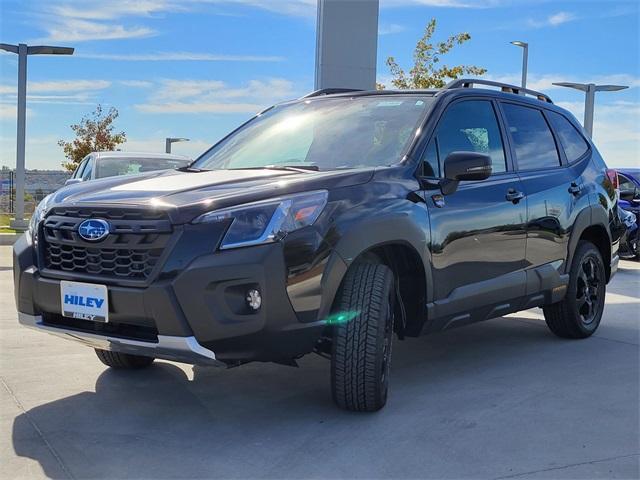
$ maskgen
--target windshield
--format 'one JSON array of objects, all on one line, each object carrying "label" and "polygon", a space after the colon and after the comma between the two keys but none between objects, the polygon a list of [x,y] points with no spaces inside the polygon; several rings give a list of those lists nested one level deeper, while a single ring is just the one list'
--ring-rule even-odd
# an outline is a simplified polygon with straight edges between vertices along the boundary
[{"label": "windshield", "polygon": [[277,106],[261,114],[200,157],[192,166],[199,169],[232,169],[286,166],[311,167],[320,170],[389,165],[397,163],[409,142],[413,137],[432,98],[413,95],[399,96],[384,96],[350,97],[315,99]]},{"label": "windshield", "polygon": [[96,178],[103,178],[115,176],[135,174],[140,173],[160,170],[173,169],[184,167],[190,164],[191,160],[187,158],[183,159],[169,158],[144,158],[136,157],[132,158],[122,157],[114,158],[101,158],[96,161]]}]

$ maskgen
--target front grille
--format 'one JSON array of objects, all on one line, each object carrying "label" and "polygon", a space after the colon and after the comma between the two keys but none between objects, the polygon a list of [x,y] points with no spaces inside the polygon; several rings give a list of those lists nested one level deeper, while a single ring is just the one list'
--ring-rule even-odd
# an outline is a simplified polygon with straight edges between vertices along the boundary
[{"label": "front grille", "polygon": [[130,249],[116,248],[102,249],[68,245],[52,242],[48,238],[45,258],[47,268],[72,272],[80,272],[100,276],[104,275],[124,278],[147,279],[152,273],[164,249]]},{"label": "front grille", "polygon": [[[156,272],[172,234],[171,224],[164,214],[153,212],[101,209],[56,208],[52,210],[45,220],[42,227],[42,255],[45,271],[62,272],[105,279],[124,280],[143,282],[148,281]],[[88,218],[98,218],[106,220],[110,226],[110,233],[104,240],[97,242],[87,242],[78,235],[78,225]]]}]

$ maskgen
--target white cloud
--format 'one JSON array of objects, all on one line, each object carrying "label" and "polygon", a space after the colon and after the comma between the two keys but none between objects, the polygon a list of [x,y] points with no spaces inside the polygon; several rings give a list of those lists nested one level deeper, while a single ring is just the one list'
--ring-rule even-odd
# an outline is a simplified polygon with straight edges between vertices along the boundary
[{"label": "white cloud", "polygon": [[220,61],[243,62],[276,62],[283,61],[285,57],[277,56],[243,55],[212,54],[208,53],[180,52],[158,52],[143,54],[138,53],[130,54],[107,54],[87,53],[75,55],[77,57],[91,59],[118,61]]},{"label": "white cloud", "polygon": [[[58,81],[29,82],[27,88],[27,103],[81,104],[94,103],[90,101],[94,95],[96,91],[105,89],[111,86],[111,82],[104,80],[62,80]],[[12,103],[16,101],[17,87],[14,85],[0,85],[0,94],[5,102],[8,100]]]},{"label": "white cloud", "polygon": [[535,28],[552,27],[556,27],[569,22],[576,20],[578,17],[574,13],[562,11],[548,16],[542,20],[533,19],[529,19],[527,23],[529,27]]},{"label": "white cloud", "polygon": [[[28,93],[45,93],[90,91],[101,90],[109,87],[111,82],[104,80],[62,80],[58,81],[28,82],[27,89]],[[18,88],[14,85],[0,85],[0,94],[11,94],[15,95]]]},{"label": "white cloud", "polygon": [[[5,103],[0,103],[0,121],[11,121],[15,122],[17,119],[17,107],[15,104]],[[26,110],[27,118],[31,117],[34,113],[31,109],[27,108]]]},{"label": "white cloud", "polygon": [[178,2],[161,0],[104,0],[99,2],[67,3],[51,6],[52,13],[58,16],[91,20],[105,20],[116,19],[125,16],[149,16],[153,14],[169,10],[175,11],[183,9]]},{"label": "white cloud", "polygon": [[[635,76],[627,74],[622,74],[600,75],[591,77],[571,76],[573,75],[555,73],[547,74],[543,74],[529,73],[527,79],[527,88],[543,92],[555,89],[565,89],[565,87],[560,87],[552,84],[556,82],[568,81],[580,83],[612,84],[625,85],[634,88],[640,87],[640,76]],[[514,73],[510,74],[498,74],[494,75],[490,74],[484,76],[483,78],[513,85],[520,85],[522,75]]]},{"label": "white cloud", "polygon": [[505,3],[504,0],[380,0],[380,7],[396,7],[419,6],[426,6],[444,8],[490,8],[499,6]]},{"label": "white cloud", "polygon": [[262,9],[283,15],[296,16],[311,18],[315,18],[317,10],[317,5],[316,0],[195,0],[197,3],[238,6],[237,5]]},{"label": "white cloud", "polygon": [[161,81],[156,91],[151,94],[147,102],[135,105],[136,110],[147,113],[256,113],[265,107],[278,101],[295,96],[293,83],[285,79],[273,78],[266,80],[250,80],[244,86],[232,87],[221,81],[215,80],[183,80],[165,79]]},{"label": "white cloud", "polygon": [[196,103],[184,102],[170,102],[161,104],[145,104],[135,105],[136,109],[145,113],[174,113],[178,114],[187,113],[215,113],[219,114],[238,113],[257,113],[264,107],[258,104],[242,103],[209,103],[200,102]]},{"label": "white cloud", "polygon": [[402,25],[398,24],[395,24],[391,23],[393,24],[381,25],[379,26],[378,33],[380,35],[386,35],[400,33],[406,30],[406,27]]},{"label": "white cloud", "polygon": [[549,16],[547,20],[548,24],[552,26],[556,26],[572,21],[576,19],[576,17],[573,13],[565,12],[559,12],[550,16]]},{"label": "white cloud", "polygon": [[107,88],[111,85],[111,81],[101,80],[62,80],[60,81],[54,81],[32,82],[28,82],[28,91],[40,93],[49,92],[69,92],[102,90]]},{"label": "white cloud", "polygon": [[118,83],[124,86],[130,87],[133,88],[149,88],[153,86],[153,83],[149,81],[137,80],[122,80],[118,82]]},{"label": "white cloud", "polygon": [[121,39],[140,38],[152,36],[156,34],[154,30],[146,27],[138,26],[129,27],[119,24],[111,24],[101,23],[73,18],[69,19],[61,18],[56,22],[54,21],[50,26],[44,25],[48,35],[40,41],[63,42],[79,42],[97,40],[108,40]]}]

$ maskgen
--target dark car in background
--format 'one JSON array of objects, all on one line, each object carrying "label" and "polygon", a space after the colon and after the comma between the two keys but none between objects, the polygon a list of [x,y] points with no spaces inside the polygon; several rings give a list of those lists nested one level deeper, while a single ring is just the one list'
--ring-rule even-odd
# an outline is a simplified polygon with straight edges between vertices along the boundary
[{"label": "dark car in background", "polygon": [[94,152],[86,156],[80,163],[69,180],[67,180],[67,184],[77,183],[83,181],[126,175],[136,174],[155,171],[181,168],[190,164],[193,160],[184,156],[160,153],[144,153],[113,151]]},{"label": "dark car in background", "polygon": [[621,240],[620,249],[620,253],[621,257],[631,259],[640,260],[640,168],[617,168],[620,197],[618,204],[620,209],[624,212],[621,216],[622,220],[626,227],[626,232]]},{"label": "dark car in background", "polygon": [[607,285],[618,267],[619,219],[617,212],[616,173],[607,166],[574,117],[541,93],[483,80],[457,80],[441,90],[391,91],[322,91],[266,109],[221,140],[187,168],[69,185],[44,200],[33,216],[29,230],[14,246],[15,296],[21,324],[92,346],[103,363],[114,368],[142,368],[159,358],[204,365],[237,366],[252,360],[294,365],[299,357],[314,352],[330,359],[333,399],[348,410],[375,411],[387,401],[393,336],[403,339],[453,328],[539,306],[551,331],[562,338],[578,339],[592,336],[602,319]]}]

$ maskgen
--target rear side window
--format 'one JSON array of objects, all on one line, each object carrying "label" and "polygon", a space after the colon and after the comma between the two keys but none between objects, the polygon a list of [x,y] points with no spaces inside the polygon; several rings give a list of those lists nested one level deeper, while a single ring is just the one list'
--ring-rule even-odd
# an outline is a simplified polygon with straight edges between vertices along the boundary
[{"label": "rear side window", "polygon": [[[504,149],[500,131],[494,109],[490,101],[470,100],[455,103],[446,110],[438,126],[436,134],[437,148],[439,155],[439,171],[443,172],[443,162],[449,154],[456,151],[467,151],[483,153],[491,157],[492,164],[492,173],[506,172],[506,163]],[[433,154],[433,149],[427,148],[426,152],[425,165],[431,163],[428,157]]]},{"label": "rear side window", "polygon": [[541,111],[537,109],[525,107],[513,104],[503,104],[504,111],[512,141],[519,170],[560,167],[560,159],[552,133]]},{"label": "rear side window", "polygon": [[586,153],[588,149],[588,145],[586,141],[574,126],[562,115],[551,111],[547,111],[551,123],[559,138],[569,163],[576,161]]}]

